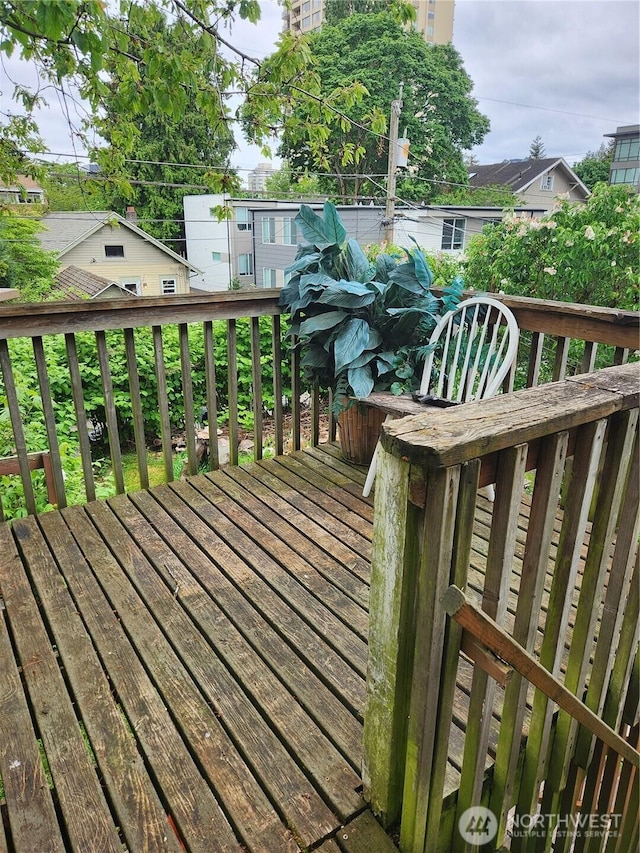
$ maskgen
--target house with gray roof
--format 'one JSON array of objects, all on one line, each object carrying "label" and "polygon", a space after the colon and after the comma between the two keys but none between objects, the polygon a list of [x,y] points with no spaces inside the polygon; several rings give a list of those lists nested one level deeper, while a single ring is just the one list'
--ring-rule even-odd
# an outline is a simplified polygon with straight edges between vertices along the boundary
[{"label": "house with gray roof", "polygon": [[199,273],[198,268],[137,226],[135,222],[110,211],[70,211],[49,213],[42,220],[45,229],[38,236],[44,248],[56,252],[64,270],[74,266],[138,296],[151,296],[190,293],[191,277]]},{"label": "house with gray roof", "polygon": [[126,298],[136,299],[136,294],[127,289],[123,285],[70,264],[55,276],[55,282],[50,294],[52,298],[60,300],[103,299]]},{"label": "house with gray roof", "polygon": [[548,210],[552,208],[557,197],[563,196],[574,202],[585,202],[591,193],[563,158],[542,158],[538,159],[510,160],[500,163],[472,166],[469,173],[470,187],[500,186],[514,193],[520,199],[519,204]]}]

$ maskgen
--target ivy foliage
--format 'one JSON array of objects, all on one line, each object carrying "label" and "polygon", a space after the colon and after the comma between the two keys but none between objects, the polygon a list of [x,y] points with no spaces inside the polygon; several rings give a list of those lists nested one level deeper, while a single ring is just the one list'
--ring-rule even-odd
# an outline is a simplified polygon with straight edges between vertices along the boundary
[{"label": "ivy foliage", "polygon": [[[228,27],[237,18],[257,24],[261,14],[259,0],[117,0],[113,4],[97,0],[0,0],[0,52],[10,57],[14,52],[37,68],[41,79],[54,85],[33,91],[18,85],[13,92],[26,113],[20,120],[5,114],[0,132],[0,177],[5,180],[25,169],[24,152],[43,151],[33,113],[53,89],[70,98],[78,91],[90,110],[84,129],[108,139],[109,146],[97,156],[103,175],[121,182],[121,191],[128,191],[126,162],[138,145],[147,116],[165,116],[168,123],[181,121],[185,115],[200,115],[216,139],[223,141],[223,150],[233,135],[229,127],[237,117],[239,95],[246,104],[245,120],[255,142],[266,147],[300,104],[323,111],[323,125],[344,121],[325,102],[317,74],[311,66],[306,39],[283,32],[272,55],[265,61],[250,56],[229,39]],[[220,192],[237,188],[237,181],[227,168],[212,168],[208,176],[210,189]],[[354,104],[365,92],[361,86],[351,86],[345,96],[336,91],[333,106]],[[317,135],[307,127],[311,140]],[[84,139],[89,148],[93,137]]]},{"label": "ivy foliage", "polygon": [[632,187],[597,184],[586,204],[573,204],[561,199],[556,209],[539,219],[511,216],[505,218],[502,223],[486,228],[468,245],[464,267],[465,280],[468,286],[511,294],[638,311],[640,288],[640,272],[638,266],[638,255],[640,228],[640,199]]},{"label": "ivy foliage", "polygon": [[[312,167],[335,176],[324,178],[323,189],[329,195],[343,200],[382,195],[379,176],[387,174],[388,145],[385,136],[392,103],[398,98],[403,83],[400,128],[411,140],[408,177],[399,177],[397,191],[399,198],[428,200],[444,182],[469,183],[461,152],[480,143],[489,129],[489,121],[479,110],[471,94],[472,82],[463,67],[461,57],[452,45],[430,45],[417,30],[406,29],[392,10],[339,17],[333,25],[327,24],[309,36],[309,60],[314,64],[325,103],[335,101],[338,93],[358,91],[366,96],[349,106],[350,121],[326,122],[322,107],[305,101],[292,104],[292,114],[283,131],[280,154],[288,160],[294,171]],[[310,131],[317,121],[322,125],[318,130]]]}]

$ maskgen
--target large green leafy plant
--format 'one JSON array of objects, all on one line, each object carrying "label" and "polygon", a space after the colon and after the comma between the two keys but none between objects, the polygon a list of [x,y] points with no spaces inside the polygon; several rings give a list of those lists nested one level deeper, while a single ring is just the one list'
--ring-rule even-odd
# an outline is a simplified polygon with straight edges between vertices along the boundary
[{"label": "large green leafy plant", "polygon": [[398,394],[418,389],[421,369],[426,353],[429,334],[442,314],[454,307],[461,298],[463,281],[457,276],[438,298],[431,290],[433,275],[425,256],[418,246],[404,250],[404,257],[381,253],[372,264],[354,238],[347,239],[346,231],[334,205],[326,201],[322,217],[306,205],[302,205],[295,222],[308,242],[299,246],[295,262],[286,270],[290,278],[280,297],[280,305],[291,313],[291,332],[302,351],[301,362],[307,378],[334,392],[334,411],[339,412],[346,404],[347,396],[366,397],[373,391],[389,391]]}]

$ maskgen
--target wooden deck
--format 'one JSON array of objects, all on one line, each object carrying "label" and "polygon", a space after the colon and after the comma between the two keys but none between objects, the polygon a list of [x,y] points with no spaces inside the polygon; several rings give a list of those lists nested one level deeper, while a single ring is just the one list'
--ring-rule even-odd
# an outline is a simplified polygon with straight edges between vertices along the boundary
[{"label": "wooden deck", "polygon": [[[0,852],[86,851],[298,851],[381,853],[395,848],[373,818],[361,796],[362,725],[367,657],[368,600],[373,504],[360,496],[365,473],[342,462],[331,445],[111,499],[0,525],[0,770],[4,787],[0,828]],[[447,780],[448,794],[457,791],[469,692],[463,683],[458,690]],[[479,502],[475,572],[481,571],[488,506]]]}]

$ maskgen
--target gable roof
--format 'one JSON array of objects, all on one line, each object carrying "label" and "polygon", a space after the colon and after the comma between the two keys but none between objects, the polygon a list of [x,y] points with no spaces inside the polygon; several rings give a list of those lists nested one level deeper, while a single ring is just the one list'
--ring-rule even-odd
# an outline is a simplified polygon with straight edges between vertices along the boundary
[{"label": "gable roof", "polygon": [[471,187],[494,185],[509,187],[514,193],[522,193],[533,183],[547,173],[555,169],[563,170],[569,179],[584,191],[585,196],[591,195],[589,191],[563,158],[543,158],[539,159],[509,160],[494,164],[474,166],[468,175]]},{"label": "gable roof", "polygon": [[121,291],[120,296],[124,298],[137,298],[137,294],[131,292],[118,283],[75,266],[71,265],[57,273],[54,280],[54,285],[51,291],[51,295],[58,299],[75,300],[90,298],[97,298],[106,291],[114,287]]},{"label": "gable roof", "polygon": [[162,251],[191,270],[201,272],[184,258],[171,250],[164,244],[127,219],[112,211],[67,211],[49,213],[41,219],[45,229],[39,235],[39,239],[44,248],[58,253],[58,257],[62,258],[65,254],[105,226],[112,224],[117,224],[130,230],[139,237]]}]

